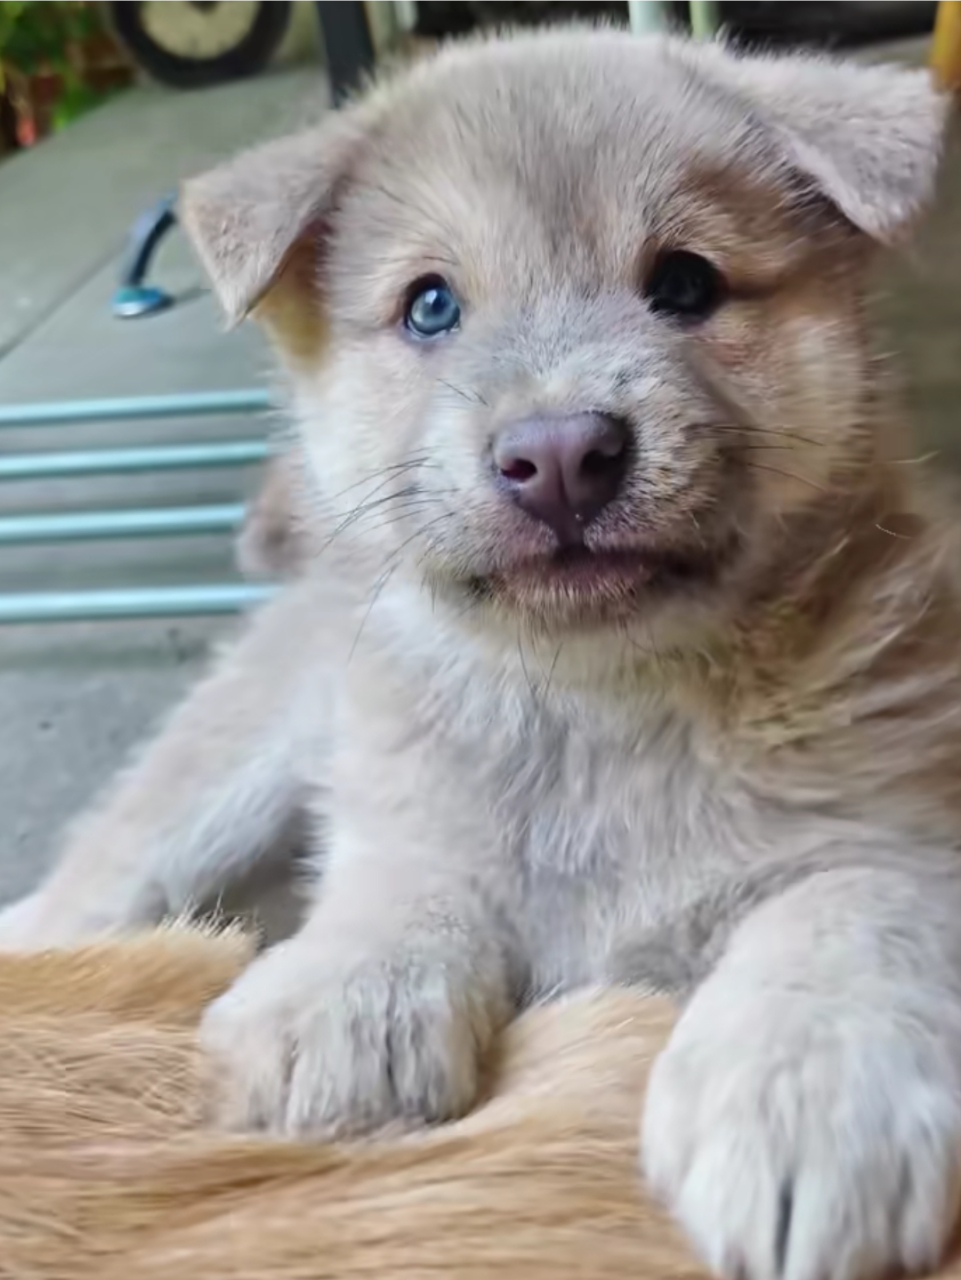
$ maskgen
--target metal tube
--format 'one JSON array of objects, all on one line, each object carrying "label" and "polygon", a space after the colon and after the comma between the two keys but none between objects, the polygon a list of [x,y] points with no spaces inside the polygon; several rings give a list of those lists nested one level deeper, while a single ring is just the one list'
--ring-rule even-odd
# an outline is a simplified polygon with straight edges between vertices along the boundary
[{"label": "metal tube", "polygon": [[123,449],[96,449],[80,451],[15,454],[0,458],[0,480],[66,478],[89,475],[131,473],[255,464],[266,460],[270,451],[266,441],[251,440]]},{"label": "metal tube", "polygon": [[118,318],[135,318],[154,314],[174,304],[174,297],[158,287],[146,284],[146,278],[152,258],[164,237],[176,223],[177,191],[168,194],[139,216],[130,231],[125,259],[121,268],[119,285],[112,301],[112,312]]},{"label": "metal tube", "polygon": [[718,5],[715,0],[690,0],[689,11],[692,35],[698,40],[712,39],[717,31],[719,23]]},{"label": "metal tube", "polygon": [[22,427],[84,423],[261,412],[271,408],[272,401],[269,391],[263,388],[251,388],[240,390],[136,397],[29,403],[0,407],[0,427]]},{"label": "metal tube", "polygon": [[670,23],[666,0],[628,0],[628,5],[630,29],[635,34],[662,32],[669,29]]},{"label": "metal tube", "polygon": [[261,603],[270,597],[274,588],[247,584],[210,584],[205,585],[132,589],[0,594],[0,624],[13,624],[157,618],[212,615],[234,613]]},{"label": "metal tube", "polygon": [[18,545],[50,542],[202,534],[234,530],[242,523],[245,511],[245,504],[218,504],[203,506],[60,513],[31,514],[0,518],[0,545]]}]

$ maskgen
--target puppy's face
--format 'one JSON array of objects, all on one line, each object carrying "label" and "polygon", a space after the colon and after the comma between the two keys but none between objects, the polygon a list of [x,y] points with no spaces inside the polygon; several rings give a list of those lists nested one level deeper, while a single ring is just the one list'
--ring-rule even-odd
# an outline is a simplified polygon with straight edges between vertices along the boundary
[{"label": "puppy's face", "polygon": [[[583,32],[460,49],[412,72],[348,117],[324,197],[304,218],[280,285],[264,303],[295,368],[299,407],[327,521],[347,523],[334,543],[383,581],[394,573],[413,575],[440,595],[492,607],[548,629],[602,626],[714,607],[798,512],[856,483],[875,447],[866,410],[867,368],[858,310],[867,236],[893,232],[911,209],[890,210],[885,178],[865,218],[865,193],[836,173],[844,155],[808,153],[838,125],[807,87],[779,105],[769,63],[755,72],[718,51]],[[931,120],[929,150],[933,152],[939,113],[932,94],[916,91]],[[791,102],[810,116],[799,142],[791,132]]]}]

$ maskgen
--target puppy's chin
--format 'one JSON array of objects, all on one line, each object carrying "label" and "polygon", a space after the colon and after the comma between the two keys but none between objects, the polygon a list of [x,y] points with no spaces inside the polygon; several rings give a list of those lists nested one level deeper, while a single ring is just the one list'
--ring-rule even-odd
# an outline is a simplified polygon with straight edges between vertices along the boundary
[{"label": "puppy's chin", "polygon": [[545,555],[527,557],[459,581],[460,588],[478,603],[485,603],[502,615],[513,614],[538,629],[553,632],[568,630],[582,631],[624,626],[635,620],[648,620],[668,607],[682,607],[686,602],[707,609],[739,555],[739,542],[733,536],[712,546],[663,549],[592,549],[582,546],[560,549]]}]

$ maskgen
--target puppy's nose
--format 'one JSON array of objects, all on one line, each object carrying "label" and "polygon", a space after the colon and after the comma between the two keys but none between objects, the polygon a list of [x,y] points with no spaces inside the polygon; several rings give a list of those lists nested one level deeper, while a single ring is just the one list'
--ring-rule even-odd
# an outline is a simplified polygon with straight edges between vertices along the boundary
[{"label": "puppy's nose", "polygon": [[495,439],[492,458],[501,478],[518,505],[530,515],[550,526],[563,542],[580,541],[583,529],[617,496],[626,472],[630,429],[622,420],[599,413],[583,413],[574,415],[531,417],[506,427]]}]

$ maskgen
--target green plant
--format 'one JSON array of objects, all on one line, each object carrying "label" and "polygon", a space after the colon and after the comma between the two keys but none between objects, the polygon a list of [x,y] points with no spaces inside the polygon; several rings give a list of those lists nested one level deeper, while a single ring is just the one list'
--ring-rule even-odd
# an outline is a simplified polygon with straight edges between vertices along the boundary
[{"label": "green plant", "polygon": [[0,0],[0,94],[11,74],[27,78],[43,73],[59,77],[61,87],[53,113],[54,127],[60,127],[97,103],[102,97],[85,82],[76,65],[76,53],[83,43],[103,30],[101,15],[96,7],[79,0]]},{"label": "green plant", "polygon": [[100,29],[98,13],[89,5],[78,0],[0,0],[0,63],[27,75],[46,69],[63,74],[71,70],[71,50]]},{"label": "green plant", "polygon": [[16,42],[16,29],[20,18],[27,5],[27,0],[0,0],[0,93],[2,93],[5,85],[5,64],[9,47]]}]

